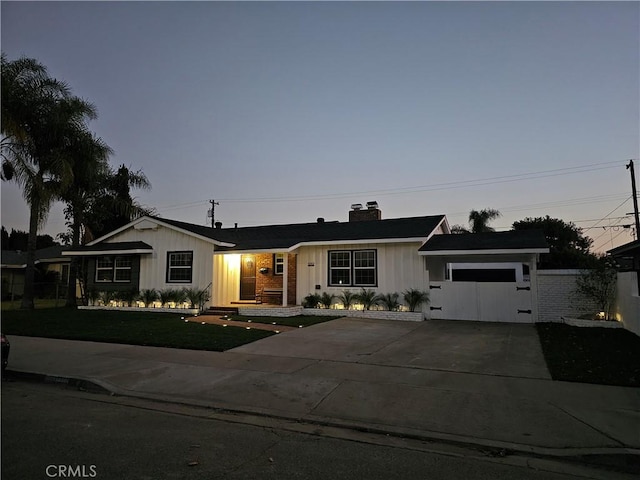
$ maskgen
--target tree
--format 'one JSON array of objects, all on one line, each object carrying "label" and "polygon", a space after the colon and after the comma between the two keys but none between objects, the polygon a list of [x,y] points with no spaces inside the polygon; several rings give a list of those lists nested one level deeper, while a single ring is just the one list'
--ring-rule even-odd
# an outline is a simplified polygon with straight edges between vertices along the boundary
[{"label": "tree", "polygon": [[604,312],[604,319],[608,321],[611,317],[611,311],[616,298],[617,276],[617,272],[606,257],[601,257],[596,260],[594,268],[583,272],[576,280],[576,291],[580,294],[594,301],[598,307],[600,312]]},{"label": "tree", "polygon": [[150,189],[152,185],[142,171],[133,171],[122,164],[115,173],[111,169],[103,180],[103,187],[95,199],[86,219],[86,240],[89,241],[102,236],[125,225],[134,219],[144,215],[153,214],[154,210],[141,205],[133,199],[130,192],[132,188]]},{"label": "tree", "polygon": [[593,242],[590,238],[584,235],[581,229],[571,222],[568,223],[560,219],[552,218],[547,215],[546,217],[528,218],[513,223],[513,230],[541,230],[544,234],[550,249],[549,254],[542,254],[539,265],[542,269],[565,268],[591,268],[596,266],[597,260],[596,256],[589,252]]},{"label": "tree", "polygon": [[456,234],[467,233],[475,233],[492,232],[496,230],[488,225],[489,222],[501,216],[501,213],[495,209],[484,209],[479,211],[475,210],[471,210],[468,217],[469,225],[469,229],[461,225],[453,225],[451,228],[451,232]]},{"label": "tree", "polygon": [[69,143],[79,134],[86,130],[86,121],[96,116],[95,107],[89,103],[71,95],[67,85],[49,77],[46,68],[35,60],[24,58],[9,62],[3,54],[1,61],[2,109],[2,179],[16,182],[21,186],[30,211],[25,283],[21,309],[34,309],[35,256],[37,232],[46,220],[51,204],[65,187],[74,181],[67,155]]},{"label": "tree", "polygon": [[[71,163],[74,182],[66,187],[60,194],[60,199],[66,203],[65,214],[69,231],[65,237],[72,247],[80,246],[86,225],[86,218],[90,210],[110,173],[108,159],[112,151],[108,145],[88,131],[75,137],[69,145],[68,157]],[[77,257],[72,257],[69,272],[66,306],[71,307],[76,307],[76,282],[78,277],[79,261]]]},{"label": "tree", "polygon": [[[14,250],[27,251],[28,232],[12,229],[9,234],[3,225],[1,228],[1,244],[3,250]],[[41,235],[37,235],[36,248],[39,249],[60,245],[50,235],[45,234]]]}]

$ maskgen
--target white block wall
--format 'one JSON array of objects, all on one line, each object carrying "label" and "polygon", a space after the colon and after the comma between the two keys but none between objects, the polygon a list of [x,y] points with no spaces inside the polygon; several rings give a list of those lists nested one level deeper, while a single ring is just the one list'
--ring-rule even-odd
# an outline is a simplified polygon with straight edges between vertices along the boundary
[{"label": "white block wall", "polygon": [[576,317],[583,314],[592,314],[596,312],[598,307],[594,302],[576,293],[576,279],[580,274],[582,270],[565,270],[537,270],[538,292],[538,322],[562,322],[561,317],[566,316]]}]

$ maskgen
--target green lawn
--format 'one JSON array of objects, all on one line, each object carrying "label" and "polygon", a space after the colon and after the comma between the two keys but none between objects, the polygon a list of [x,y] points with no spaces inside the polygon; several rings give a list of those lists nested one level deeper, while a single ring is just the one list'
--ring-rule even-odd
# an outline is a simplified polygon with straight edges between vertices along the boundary
[{"label": "green lawn", "polygon": [[116,343],[202,350],[223,351],[267,337],[275,333],[268,331],[235,327],[225,327],[194,322],[186,323],[179,314],[165,313],[131,312],[100,310],[80,310],[64,308],[45,308],[28,311],[24,310],[2,310],[2,332],[8,335],[17,335]]},{"label": "green lawn", "polygon": [[623,329],[597,328],[584,328],[555,323],[538,323],[536,325],[547,365],[554,380],[636,387],[640,387],[640,337]]}]

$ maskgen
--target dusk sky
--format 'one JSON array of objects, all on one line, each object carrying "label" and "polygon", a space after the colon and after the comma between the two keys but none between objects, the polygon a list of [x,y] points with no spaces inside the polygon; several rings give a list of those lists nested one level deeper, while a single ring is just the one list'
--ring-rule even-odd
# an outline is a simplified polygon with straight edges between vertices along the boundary
[{"label": "dusk sky", "polygon": [[[384,218],[447,214],[450,224],[466,224],[470,209],[496,208],[504,215],[491,225],[503,231],[522,218],[548,215],[574,222],[593,238],[596,252],[633,240],[630,230],[619,226],[633,223],[630,174],[624,165],[640,156],[640,3],[634,2],[29,2],[1,2],[1,48],[11,61],[23,55],[46,64],[51,75],[68,83],[75,94],[94,103],[100,115],[89,127],[115,150],[111,165],[143,170],[153,186],[150,191],[133,191],[135,198],[163,217],[206,225],[210,198],[219,202],[215,217],[226,226],[313,222],[318,217],[346,222],[350,204],[377,200]],[[2,226],[28,230],[28,210],[17,186],[2,182]],[[54,236],[66,229],[61,206],[54,207],[43,232]]]}]

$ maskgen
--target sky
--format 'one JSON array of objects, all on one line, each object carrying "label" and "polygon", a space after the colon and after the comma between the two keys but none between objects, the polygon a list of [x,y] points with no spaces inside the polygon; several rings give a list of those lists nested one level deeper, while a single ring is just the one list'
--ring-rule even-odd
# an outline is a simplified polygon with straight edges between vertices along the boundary
[{"label": "sky", "polygon": [[[216,200],[215,221],[241,226],[313,222],[319,217],[346,222],[351,204],[378,201],[383,218],[446,214],[450,224],[466,224],[470,209],[495,208],[503,215],[491,224],[499,231],[509,229],[514,221],[547,215],[577,224],[594,240],[594,251],[603,251],[633,240],[632,231],[621,226],[634,224],[629,160],[640,160],[640,3],[634,2],[1,2],[1,48],[10,61],[24,55],[45,64],[51,76],[69,83],[74,94],[94,103],[100,115],[89,128],[115,150],[110,164],[144,172],[153,188],[131,192],[138,202],[155,210],[160,217],[207,225],[211,199]],[[16,184],[1,182],[2,226],[28,231],[28,209]],[[53,236],[66,230],[61,204],[53,206],[43,232]]]}]

